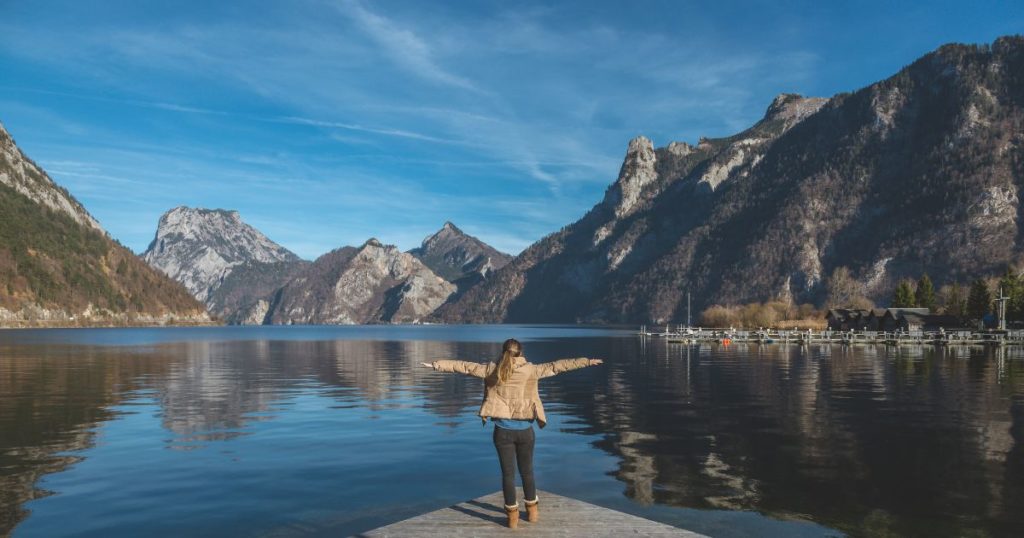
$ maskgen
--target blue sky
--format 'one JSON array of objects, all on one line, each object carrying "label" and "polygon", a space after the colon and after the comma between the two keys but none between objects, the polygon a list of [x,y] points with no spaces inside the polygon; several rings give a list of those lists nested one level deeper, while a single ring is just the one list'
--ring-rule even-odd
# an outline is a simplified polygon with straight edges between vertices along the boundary
[{"label": "blue sky", "polygon": [[113,236],[137,252],[147,247],[161,213],[177,205],[235,209],[272,239],[310,259],[339,246],[360,244],[371,236],[408,250],[448,220],[511,254],[584,215],[616,177],[628,140],[643,133],[658,144],[732,134],[756,122],[778,92],[825,96],[871,84],[946,42],[982,43],[1024,29],[1021,2],[696,2],[342,1],[155,2],[139,0],[97,2],[0,0],[0,118],[24,151],[81,201]]}]

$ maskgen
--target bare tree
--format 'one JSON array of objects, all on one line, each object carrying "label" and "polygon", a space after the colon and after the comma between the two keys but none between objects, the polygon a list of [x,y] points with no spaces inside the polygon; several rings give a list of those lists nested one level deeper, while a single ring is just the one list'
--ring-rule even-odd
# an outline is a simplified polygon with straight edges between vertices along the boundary
[{"label": "bare tree", "polygon": [[843,308],[852,306],[856,297],[861,296],[858,282],[853,278],[849,269],[844,266],[839,266],[834,269],[827,283],[827,292],[826,307],[831,308]]}]

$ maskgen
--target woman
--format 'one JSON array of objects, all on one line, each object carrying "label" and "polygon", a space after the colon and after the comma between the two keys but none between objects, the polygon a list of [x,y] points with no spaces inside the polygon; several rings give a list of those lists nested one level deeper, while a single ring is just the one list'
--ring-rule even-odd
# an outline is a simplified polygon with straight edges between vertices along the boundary
[{"label": "woman", "polygon": [[461,373],[484,379],[485,397],[478,414],[484,422],[490,417],[495,425],[493,437],[502,473],[502,487],[509,528],[517,528],[519,513],[515,487],[515,474],[517,463],[522,481],[528,522],[538,522],[538,501],[533,473],[534,432],[532,426],[535,419],[542,429],[546,424],[546,418],[538,390],[538,380],[570,370],[602,364],[603,360],[583,358],[564,359],[542,364],[531,364],[521,355],[522,346],[516,339],[509,339],[504,342],[501,359],[497,363],[491,362],[486,364],[454,360],[441,360],[422,364],[437,371]]}]

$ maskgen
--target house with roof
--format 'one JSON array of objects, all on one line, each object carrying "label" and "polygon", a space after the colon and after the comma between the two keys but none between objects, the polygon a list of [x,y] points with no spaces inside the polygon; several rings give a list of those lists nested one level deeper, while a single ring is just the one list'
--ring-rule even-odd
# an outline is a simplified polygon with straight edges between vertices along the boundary
[{"label": "house with roof", "polygon": [[870,311],[866,309],[830,309],[825,317],[829,330],[863,330],[865,327],[866,319]]},{"label": "house with roof", "polygon": [[886,310],[881,320],[882,331],[897,331],[901,330],[909,332],[920,331],[936,331],[940,329],[954,329],[962,327],[962,323],[957,316],[949,315],[931,314],[928,308],[891,308]]},{"label": "house with roof", "polygon": [[882,308],[873,308],[875,309],[870,309],[868,314],[864,320],[864,325],[867,331],[878,331],[882,330],[882,320],[885,314],[888,309]]},{"label": "house with roof", "polygon": [[924,330],[924,316],[931,314],[928,308],[887,308],[879,321],[879,330],[886,331],[896,331],[900,330],[909,331],[917,331]]}]

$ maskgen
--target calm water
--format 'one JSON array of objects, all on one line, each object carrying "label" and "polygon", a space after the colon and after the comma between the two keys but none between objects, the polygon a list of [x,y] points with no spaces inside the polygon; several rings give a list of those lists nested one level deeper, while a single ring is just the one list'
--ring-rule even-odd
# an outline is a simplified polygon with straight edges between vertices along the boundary
[{"label": "calm water", "polygon": [[534,363],[575,356],[604,357],[606,365],[559,375],[541,383],[550,425],[538,433],[536,464],[540,488],[716,536],[1012,536],[1024,530],[1024,359],[1019,350],[998,351],[774,346],[688,346],[641,340],[624,331],[571,327],[301,327],[0,331],[0,534],[29,537],[90,536],[344,536],[500,489],[499,471],[489,433],[474,415],[482,394],[480,381],[418,367],[419,362],[448,357],[482,361],[496,356],[503,338],[523,339],[526,354]]}]

